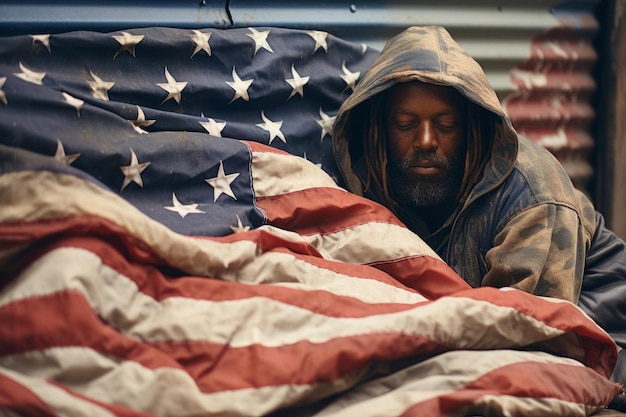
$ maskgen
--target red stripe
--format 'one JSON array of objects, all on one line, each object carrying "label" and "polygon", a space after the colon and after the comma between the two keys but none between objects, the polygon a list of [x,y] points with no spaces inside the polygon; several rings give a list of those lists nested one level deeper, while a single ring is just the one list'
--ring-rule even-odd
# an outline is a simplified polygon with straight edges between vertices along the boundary
[{"label": "red stripe", "polygon": [[104,323],[97,317],[81,294],[75,291],[64,291],[42,296],[31,297],[13,302],[0,308],[0,322],[4,323],[0,328],[0,338],[3,342],[0,346],[0,355],[7,355],[55,347],[88,347],[111,356],[122,358],[129,357],[149,368],[165,366],[181,368],[176,362],[166,355],[149,346],[138,342],[117,332],[114,328]]},{"label": "red stripe", "polygon": [[248,146],[251,152],[260,152],[277,154],[284,155],[292,155],[287,152],[261,143],[260,142],[240,140],[240,141]]},{"label": "red stripe", "polygon": [[375,360],[391,360],[421,354],[426,354],[447,350],[438,343],[423,336],[415,336],[398,333],[383,333],[346,337],[339,335],[325,343],[312,343],[305,341],[277,347],[252,346],[235,348],[220,344],[198,341],[142,343],[121,334],[98,318],[90,308],[80,293],[67,291],[45,296],[40,296],[14,302],[0,309],[0,322],[8,324],[0,327],[0,355],[7,355],[56,347],[87,347],[110,357],[137,362],[150,369],[165,367],[184,369],[197,380],[200,390],[211,391],[298,383],[314,384],[332,381]]},{"label": "red stripe", "polygon": [[345,230],[352,227],[373,222],[386,223],[398,226],[402,226],[401,222],[388,210],[374,202],[357,196],[341,189],[325,188],[309,188],[276,196],[260,197],[256,199],[257,206],[266,212],[269,224],[305,235],[318,234],[316,233],[327,234]]},{"label": "red stripe", "polygon": [[[524,398],[534,398],[538,399],[551,398],[571,403],[602,407],[608,404],[622,390],[619,385],[605,379],[589,368],[560,364],[548,364],[537,362],[523,362],[501,367],[486,373],[464,387],[451,393],[445,394],[414,405],[403,413],[401,417],[408,417],[446,415],[462,409],[489,395],[505,395]],[[464,412],[471,414],[491,411],[495,411],[492,407],[488,410],[470,409]]]},{"label": "red stripe", "polygon": [[312,385],[332,382],[379,361],[399,360],[418,355],[426,355],[438,353],[449,350],[440,344],[424,336],[414,336],[398,333],[379,333],[375,334],[344,337],[338,336],[324,343],[313,343],[305,341],[277,347],[268,347],[257,345],[241,348],[198,342],[155,344],[160,349],[167,349],[168,353],[186,368],[196,381],[203,392],[217,392],[227,390],[296,384]]},{"label": "red stripe", "polygon": [[425,255],[395,260],[391,262],[381,262],[371,265],[393,277],[406,286],[414,289],[427,298],[432,300],[458,292],[463,291],[472,291],[471,287],[463,280],[446,264],[442,260]]},{"label": "red stripe", "polygon": [[57,415],[48,406],[48,405],[29,389],[20,383],[4,375],[0,375],[0,410],[9,410],[18,415],[32,417],[56,417]]}]

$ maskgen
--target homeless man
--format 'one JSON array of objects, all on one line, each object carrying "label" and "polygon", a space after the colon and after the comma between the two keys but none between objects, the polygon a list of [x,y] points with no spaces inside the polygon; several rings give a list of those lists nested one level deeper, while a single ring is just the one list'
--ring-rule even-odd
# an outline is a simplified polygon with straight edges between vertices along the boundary
[{"label": "homeless man", "polygon": [[[350,191],[370,198],[388,207],[412,230],[425,240],[471,286],[514,287],[536,295],[554,297],[577,303],[623,347],[626,342],[626,253],[623,242],[605,227],[603,219],[583,193],[577,191],[559,162],[545,149],[517,134],[480,66],[450,36],[445,29],[437,27],[413,27],[391,39],[338,112],[334,128],[333,148],[345,185]],[[618,364],[614,377],[622,383],[626,382],[626,360]]]}]

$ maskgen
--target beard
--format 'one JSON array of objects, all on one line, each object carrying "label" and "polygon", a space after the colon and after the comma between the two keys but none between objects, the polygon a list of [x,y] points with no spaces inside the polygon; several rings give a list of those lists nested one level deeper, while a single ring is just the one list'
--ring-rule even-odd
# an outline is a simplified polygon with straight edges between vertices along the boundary
[{"label": "beard", "polygon": [[[418,208],[430,208],[453,202],[458,195],[464,175],[464,154],[456,156],[453,160],[449,161],[431,152],[417,151],[410,157],[400,161],[390,154],[389,174],[390,182],[392,188],[398,196],[412,203]],[[414,160],[427,160],[444,170],[444,175],[437,178],[426,177],[413,181],[409,178],[407,171]]]}]

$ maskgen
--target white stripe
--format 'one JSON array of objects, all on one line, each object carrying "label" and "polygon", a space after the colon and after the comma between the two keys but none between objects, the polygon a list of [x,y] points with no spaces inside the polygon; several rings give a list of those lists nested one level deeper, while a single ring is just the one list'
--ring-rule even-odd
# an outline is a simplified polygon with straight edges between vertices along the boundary
[{"label": "white stripe", "polygon": [[[321,169],[306,159],[291,155],[283,155],[270,152],[254,151],[251,160],[253,185],[255,193],[258,198],[278,196],[283,194],[305,190],[311,188],[326,188],[341,189],[329,175]],[[271,177],[271,181],[267,180]]]},{"label": "white stripe", "polygon": [[484,415],[495,410],[508,410],[511,417],[545,416],[582,417],[589,416],[600,410],[604,409],[604,407],[585,405],[584,402],[587,398],[580,397],[582,403],[574,403],[556,398],[530,398],[509,396],[503,395],[498,396],[486,395],[476,401],[467,412],[472,413],[472,415]]},{"label": "white stripe", "polygon": [[21,374],[8,369],[0,368],[0,373],[26,387],[37,396],[56,414],[60,416],[75,417],[116,417],[107,410],[97,405],[70,394],[66,391],[45,381],[38,378]]},{"label": "white stripe", "polygon": [[[294,403],[303,398],[321,398],[339,391],[353,378],[349,376],[333,383],[315,385],[287,385],[224,391],[213,393],[204,393],[200,391],[194,379],[182,369],[163,367],[153,370],[133,361],[117,361],[93,350],[81,347],[64,347],[37,351],[0,358],[0,366],[18,366],[17,372],[31,374],[27,377],[0,367],[0,371],[36,390],[45,402],[57,407],[57,403],[66,406],[61,415],[72,416],[110,416],[106,414],[89,413],[84,401],[74,400],[67,394],[56,397],[57,388],[46,383],[45,379],[60,381],[70,390],[102,402],[121,405],[137,410],[163,416],[213,415],[217,416],[232,415],[250,416],[263,415],[289,403]],[[73,406],[82,414],[74,413]]]},{"label": "white stripe", "polygon": [[[365,415],[372,416],[381,416],[400,415],[416,404],[433,399],[443,395],[453,394],[481,376],[504,366],[520,363],[535,362],[547,365],[554,364],[564,364],[585,369],[582,365],[576,361],[551,355],[547,353],[504,350],[494,350],[489,352],[471,351],[458,351],[448,352],[407,367],[391,375],[373,380],[353,389],[314,416],[319,417],[348,417]],[[501,396],[493,396],[494,402],[510,407],[512,414],[503,413],[498,415],[516,415],[523,416],[537,415],[533,413],[523,414],[513,412],[519,407],[525,411],[525,399],[520,398],[518,402],[511,402],[506,398],[500,402]],[[566,375],[557,375],[562,379]],[[562,402],[555,399],[556,404]],[[499,387],[492,387],[497,391]],[[556,415],[547,413],[542,415]],[[540,384],[537,389],[541,389]]]},{"label": "white stripe", "polygon": [[427,337],[450,347],[486,349],[525,345],[563,335],[561,343],[570,350],[579,345],[574,334],[563,334],[562,330],[550,327],[511,308],[495,306],[487,302],[458,297],[444,298],[406,311],[358,318],[333,318],[287,304],[260,297],[254,297],[242,300],[216,302],[172,297],[159,302],[138,290],[134,282],[100,262],[99,258],[87,251],[67,248],[49,253],[28,269],[0,295],[0,305],[5,305],[12,300],[49,293],[69,288],[81,291],[98,316],[129,336],[148,341],[187,340],[202,340],[242,347],[258,344],[265,346],[277,346],[304,341],[323,343],[337,337],[395,333]]},{"label": "white stripe", "polygon": [[440,260],[440,258],[422,239],[405,227],[388,223],[371,221],[366,223],[358,224],[336,232],[325,234],[302,235],[289,231],[266,225],[259,228],[292,242],[305,242],[316,248],[325,259],[352,264],[373,264],[392,261],[399,259],[422,256],[426,256]]},{"label": "white stripe", "polygon": [[[226,271],[221,278],[230,281],[248,284],[273,284],[305,291],[323,290],[338,295],[351,297],[366,303],[392,303],[413,304],[423,302],[426,298],[417,293],[372,279],[364,278],[356,278],[328,270],[301,260],[289,254],[269,252],[258,256],[254,262],[243,265],[238,269]],[[110,278],[119,274],[115,271],[103,264],[98,256],[89,251],[76,248],[59,248],[48,253],[31,263],[9,286],[11,290],[0,293],[0,306],[13,300],[36,295],[41,295],[67,288],[79,288],[84,286],[91,299],[99,297],[102,293],[104,285],[122,285],[115,282],[118,278]],[[84,277],[88,272],[91,279],[100,281],[97,289],[90,288],[91,284]],[[26,279],[42,281],[40,285],[20,284]],[[135,288],[134,283],[128,279],[130,285]],[[58,277],[51,280],[50,276]]]}]

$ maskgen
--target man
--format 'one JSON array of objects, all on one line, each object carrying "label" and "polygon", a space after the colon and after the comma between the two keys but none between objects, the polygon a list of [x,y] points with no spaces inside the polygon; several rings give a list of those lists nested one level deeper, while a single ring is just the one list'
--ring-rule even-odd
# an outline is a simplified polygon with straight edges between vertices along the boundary
[{"label": "man", "polygon": [[[345,184],[349,190],[377,201],[390,209],[412,230],[423,238],[462,277],[472,286],[514,287],[538,295],[560,298],[581,305],[622,347],[626,342],[626,251],[623,242],[605,227],[603,219],[583,193],[576,190],[560,163],[545,149],[517,134],[480,66],[440,27],[413,27],[391,39],[339,111],[335,124],[333,148]],[[626,381],[626,371],[621,361],[614,376],[620,382]]]}]

